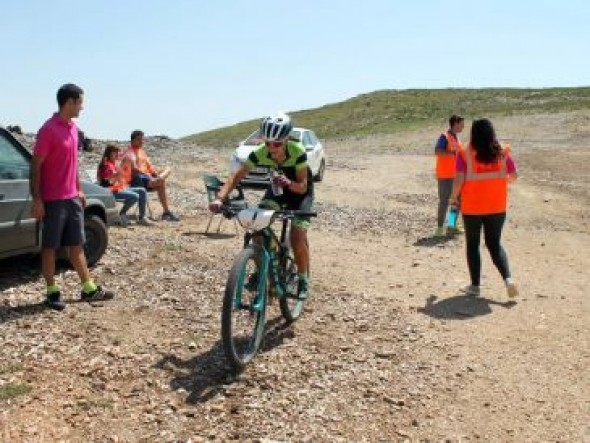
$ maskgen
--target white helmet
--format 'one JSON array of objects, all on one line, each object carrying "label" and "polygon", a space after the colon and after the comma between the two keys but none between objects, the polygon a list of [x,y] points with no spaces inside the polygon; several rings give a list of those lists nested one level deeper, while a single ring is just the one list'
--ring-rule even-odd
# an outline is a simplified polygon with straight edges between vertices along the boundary
[{"label": "white helmet", "polygon": [[292,129],[292,125],[291,118],[286,114],[282,112],[279,112],[274,115],[263,118],[261,125],[261,133],[265,141],[275,141],[280,140],[289,135]]}]

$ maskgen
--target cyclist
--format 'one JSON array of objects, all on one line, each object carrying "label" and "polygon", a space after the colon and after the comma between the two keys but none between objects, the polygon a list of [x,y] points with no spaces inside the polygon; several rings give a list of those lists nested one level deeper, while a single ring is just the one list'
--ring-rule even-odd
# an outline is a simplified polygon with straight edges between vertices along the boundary
[{"label": "cyclist", "polygon": [[[289,135],[293,127],[291,119],[287,114],[280,112],[262,119],[260,130],[264,143],[260,144],[249,156],[245,163],[226,182],[217,194],[217,198],[209,206],[210,211],[219,212],[223,203],[230,193],[248,173],[251,169],[258,166],[269,167],[280,173],[271,178],[271,183],[258,207],[277,210],[282,209],[311,211],[313,200],[313,183],[311,171],[308,166],[306,151],[300,143],[289,139]],[[311,224],[308,217],[298,217],[293,220],[290,233],[290,240],[299,274],[298,293],[299,299],[307,299],[309,292],[309,248],[307,236],[307,230]],[[283,192],[275,192],[278,188]]]}]

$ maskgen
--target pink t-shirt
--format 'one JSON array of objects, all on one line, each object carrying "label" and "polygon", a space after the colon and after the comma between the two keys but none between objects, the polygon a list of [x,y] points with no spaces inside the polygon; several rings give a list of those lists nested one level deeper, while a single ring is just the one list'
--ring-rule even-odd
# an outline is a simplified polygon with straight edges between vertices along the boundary
[{"label": "pink t-shirt", "polygon": [[64,120],[57,112],[44,124],[38,132],[33,152],[35,156],[45,157],[41,166],[40,189],[42,202],[48,201],[70,199],[78,196],[77,160],[78,132],[77,126],[71,121]]},{"label": "pink t-shirt", "polygon": [[[459,173],[467,173],[467,165],[462,156],[457,154],[456,159],[456,171]],[[512,158],[509,154],[505,154],[506,160],[506,171],[509,175],[516,172],[516,166]]]}]

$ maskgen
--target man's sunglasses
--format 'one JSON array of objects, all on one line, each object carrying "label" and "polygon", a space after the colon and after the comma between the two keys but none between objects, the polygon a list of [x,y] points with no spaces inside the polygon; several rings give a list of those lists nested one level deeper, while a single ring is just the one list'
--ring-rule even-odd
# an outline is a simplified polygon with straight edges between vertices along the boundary
[{"label": "man's sunglasses", "polygon": [[266,146],[269,147],[277,148],[282,146],[285,144],[285,140],[281,140],[283,141],[265,141]]}]

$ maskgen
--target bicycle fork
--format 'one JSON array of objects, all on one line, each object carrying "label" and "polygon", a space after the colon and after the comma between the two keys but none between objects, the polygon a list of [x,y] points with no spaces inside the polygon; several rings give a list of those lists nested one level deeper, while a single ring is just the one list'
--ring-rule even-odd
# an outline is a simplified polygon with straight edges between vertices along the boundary
[{"label": "bicycle fork", "polygon": [[265,308],[266,299],[265,295],[267,291],[267,281],[266,276],[269,271],[269,265],[271,261],[271,257],[265,248],[261,248],[261,254],[258,272],[259,278],[256,296],[254,298],[250,304],[246,304],[242,302],[242,296],[244,288],[246,275],[245,268],[240,272],[240,276],[238,280],[237,293],[234,302],[234,308],[237,310],[245,309],[251,312],[262,312]]}]

